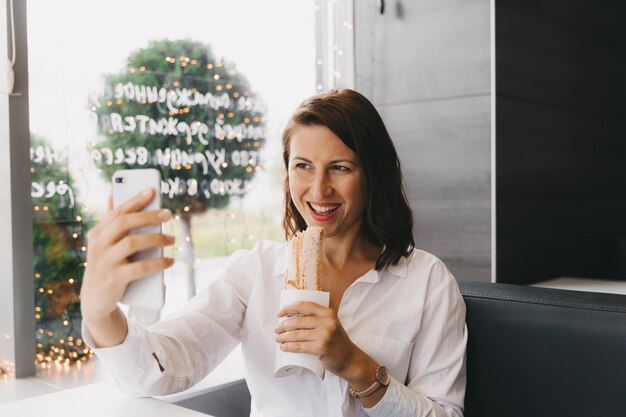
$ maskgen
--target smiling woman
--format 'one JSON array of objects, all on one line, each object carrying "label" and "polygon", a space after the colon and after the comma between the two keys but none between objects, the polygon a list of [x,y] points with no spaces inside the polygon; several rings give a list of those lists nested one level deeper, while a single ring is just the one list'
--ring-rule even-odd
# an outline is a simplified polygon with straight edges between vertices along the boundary
[{"label": "smiling woman", "polygon": [[[253,249],[235,252],[210,286],[188,303],[183,311],[148,328],[122,314],[116,304],[126,282],[137,277],[127,271],[127,260],[114,249],[123,243],[128,218],[149,222],[149,213],[136,213],[149,199],[139,196],[129,206],[111,211],[98,229],[120,236],[119,243],[95,234],[91,243],[99,249],[90,254],[82,296],[99,302],[83,304],[84,336],[121,386],[136,395],[161,395],[185,390],[212,371],[235,346],[242,343],[253,416],[385,416],[462,417],[465,388],[465,350],[466,346],[465,307],[454,277],[437,257],[413,247],[412,214],[404,195],[397,154],[380,116],[368,100],[358,92],[346,89],[322,94],[306,100],[298,107],[283,133],[283,155],[286,170],[284,228],[288,238],[310,226],[323,228],[323,243],[320,250],[321,290],[329,294],[328,306],[305,300],[282,306],[281,297],[290,250],[288,242],[260,241]],[[327,372],[315,373],[305,369],[276,378],[274,362],[277,348],[286,353],[315,355]]]},{"label": "smiling woman", "polygon": [[[413,217],[404,192],[399,159],[389,134],[380,116],[374,107],[365,97],[353,90],[346,89],[312,97],[302,103],[292,117],[283,134],[283,160],[289,174],[285,184],[285,213],[283,226],[288,238],[298,231],[305,230],[310,216],[317,221],[330,221],[334,216],[326,214],[330,207],[341,211],[339,216],[347,217],[350,227],[362,225],[364,237],[372,244],[381,247],[382,252],[376,261],[376,270],[397,262],[402,256],[406,256],[415,245],[412,234]],[[330,200],[335,193],[334,184],[341,188],[336,191],[336,198],[347,197],[345,202]],[[308,160],[306,155],[317,155],[317,161]],[[312,204],[318,204],[319,212],[313,208]],[[331,231],[325,229],[325,237]],[[344,230],[349,226],[342,223]],[[298,161],[305,165],[294,164]],[[341,210],[341,204],[347,205]]]}]

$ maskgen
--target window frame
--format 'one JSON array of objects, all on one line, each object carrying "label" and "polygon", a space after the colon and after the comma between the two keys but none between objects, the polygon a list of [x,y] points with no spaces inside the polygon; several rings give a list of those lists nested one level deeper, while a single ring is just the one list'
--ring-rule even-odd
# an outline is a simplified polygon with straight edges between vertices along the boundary
[{"label": "window frame", "polygon": [[[35,335],[32,231],[30,151],[28,75],[26,9],[26,0],[5,0],[0,6],[0,19],[6,22],[6,31],[0,31],[0,55],[4,57],[15,57],[14,71],[15,83],[12,95],[5,91],[0,94],[0,135],[3,139],[0,143],[0,174],[2,178],[0,185],[0,263],[5,270],[0,277],[0,334],[0,363],[8,377],[22,377],[34,375],[36,370],[34,362],[35,354],[34,333]],[[15,36],[15,50],[14,52],[11,27],[13,21]],[[2,71],[3,78],[6,71]]]}]

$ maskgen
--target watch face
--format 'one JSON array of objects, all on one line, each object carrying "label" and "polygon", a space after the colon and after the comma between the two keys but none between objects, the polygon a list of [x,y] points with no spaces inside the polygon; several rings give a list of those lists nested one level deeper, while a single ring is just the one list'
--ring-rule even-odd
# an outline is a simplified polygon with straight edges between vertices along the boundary
[{"label": "watch face", "polygon": [[389,376],[387,368],[383,366],[378,367],[377,375],[377,379],[381,384],[385,386],[388,385],[389,381]]}]

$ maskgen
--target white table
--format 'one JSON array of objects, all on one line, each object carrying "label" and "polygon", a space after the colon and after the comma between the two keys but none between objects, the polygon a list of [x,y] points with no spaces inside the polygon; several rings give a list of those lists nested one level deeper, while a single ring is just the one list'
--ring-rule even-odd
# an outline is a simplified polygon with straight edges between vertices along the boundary
[{"label": "white table", "polygon": [[61,417],[85,415],[91,417],[137,417],[141,416],[160,417],[207,417],[208,415],[191,410],[166,402],[151,398],[136,398],[124,393],[112,384],[102,382],[60,391],[0,405],[0,417],[30,417],[34,416]]}]

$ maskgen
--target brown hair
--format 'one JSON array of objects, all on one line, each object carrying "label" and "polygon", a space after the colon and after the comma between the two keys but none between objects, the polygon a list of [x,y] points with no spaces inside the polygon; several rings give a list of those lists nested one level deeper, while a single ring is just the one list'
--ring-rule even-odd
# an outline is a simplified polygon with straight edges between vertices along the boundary
[{"label": "brown hair", "polygon": [[347,146],[355,152],[363,169],[368,192],[363,225],[363,230],[368,240],[375,244],[383,246],[383,250],[376,262],[376,270],[397,263],[402,256],[407,256],[415,246],[412,230],[413,223],[412,212],[403,189],[400,162],[394,146],[381,117],[369,100],[354,90],[343,89],[331,91],[311,97],[301,103],[289,121],[283,133],[283,158],[287,176],[284,183],[285,207],[283,222],[286,238],[291,238],[296,232],[305,230],[307,226],[292,200],[289,188],[288,168],[291,136],[298,126],[324,126],[331,130]]}]

